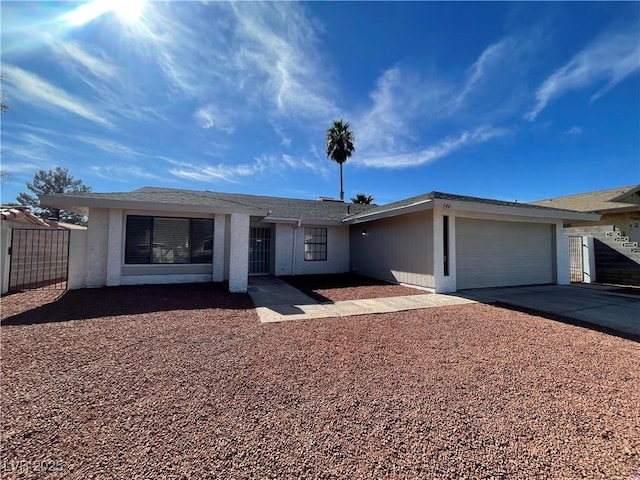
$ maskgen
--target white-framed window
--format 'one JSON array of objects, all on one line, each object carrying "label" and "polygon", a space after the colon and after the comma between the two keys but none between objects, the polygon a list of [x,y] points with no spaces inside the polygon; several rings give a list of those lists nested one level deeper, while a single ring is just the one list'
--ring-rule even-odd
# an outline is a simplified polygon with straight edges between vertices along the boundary
[{"label": "white-framed window", "polygon": [[304,254],[305,261],[327,261],[327,228],[313,227],[305,227],[304,238]]},{"label": "white-framed window", "polygon": [[213,220],[200,218],[183,218],[128,215],[126,222],[125,257],[125,264],[193,264],[212,263],[213,253]]}]

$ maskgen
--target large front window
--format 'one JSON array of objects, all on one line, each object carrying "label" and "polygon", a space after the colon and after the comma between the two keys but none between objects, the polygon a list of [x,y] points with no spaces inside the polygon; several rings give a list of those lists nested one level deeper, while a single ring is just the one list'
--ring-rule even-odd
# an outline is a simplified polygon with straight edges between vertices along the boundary
[{"label": "large front window", "polygon": [[327,229],[325,228],[305,227],[304,245],[305,261],[327,261]]},{"label": "large front window", "polygon": [[198,219],[163,217],[139,216],[127,215],[126,230],[125,264],[187,264],[212,263],[213,253],[213,219]]}]

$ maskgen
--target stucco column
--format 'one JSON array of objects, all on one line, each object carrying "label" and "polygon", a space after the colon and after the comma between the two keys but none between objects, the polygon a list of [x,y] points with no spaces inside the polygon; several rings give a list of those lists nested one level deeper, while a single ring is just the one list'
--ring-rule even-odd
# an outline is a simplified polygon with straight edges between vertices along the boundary
[{"label": "stucco column", "polygon": [[570,272],[569,245],[568,236],[563,233],[563,222],[560,221],[555,223],[555,232],[556,282],[560,285],[570,285]]},{"label": "stucco column", "polygon": [[224,279],[225,255],[225,215],[221,214],[215,214],[214,221],[213,255],[212,276],[212,282],[222,282]]},{"label": "stucco column", "polygon": [[87,253],[87,239],[88,235],[86,230],[70,230],[68,269],[68,288],[72,290],[86,287]]},{"label": "stucco column", "polygon": [[123,211],[120,209],[109,209],[109,216],[107,263],[107,269],[106,282],[107,286],[118,286],[121,282],[122,260],[123,232]]},{"label": "stucco column", "polygon": [[11,243],[12,229],[0,229],[0,257],[2,260],[0,270],[0,286],[1,294],[7,293],[9,286],[9,274],[11,258],[9,254],[8,254]]},{"label": "stucco column", "polygon": [[89,212],[89,220],[87,234],[86,281],[86,286],[91,287],[103,287],[106,283],[107,261],[109,222],[109,210],[102,208],[91,208]]},{"label": "stucco column", "polygon": [[230,293],[243,293],[247,291],[248,281],[248,264],[249,232],[250,218],[248,214],[235,214],[231,214],[230,233],[229,286]]},{"label": "stucco column", "polygon": [[[434,285],[435,293],[448,293],[457,291],[456,278],[456,255],[455,232],[455,217],[448,208],[446,202],[444,206],[435,206],[433,213],[433,245]],[[448,216],[448,247],[447,251],[448,263],[448,275],[445,275],[444,266],[445,247],[444,240],[444,216]]]}]

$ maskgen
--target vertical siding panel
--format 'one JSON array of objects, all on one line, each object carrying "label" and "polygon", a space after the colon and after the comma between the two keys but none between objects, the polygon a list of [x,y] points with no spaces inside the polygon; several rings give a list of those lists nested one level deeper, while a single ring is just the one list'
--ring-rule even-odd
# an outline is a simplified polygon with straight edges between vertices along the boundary
[{"label": "vertical siding panel", "polygon": [[[432,212],[428,211],[380,220],[352,226],[350,232],[352,259],[351,263],[353,269],[362,274],[385,280],[429,287],[433,287],[432,244]],[[367,230],[367,236],[362,236],[362,230]]]}]

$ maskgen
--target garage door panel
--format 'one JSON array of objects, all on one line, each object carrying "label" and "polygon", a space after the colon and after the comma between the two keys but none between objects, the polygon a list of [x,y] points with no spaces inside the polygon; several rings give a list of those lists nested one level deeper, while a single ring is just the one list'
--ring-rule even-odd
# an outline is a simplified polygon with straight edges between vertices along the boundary
[{"label": "garage door panel", "polygon": [[554,283],[553,227],[548,224],[494,221],[458,218],[456,222],[456,243],[457,289],[549,283]]}]

